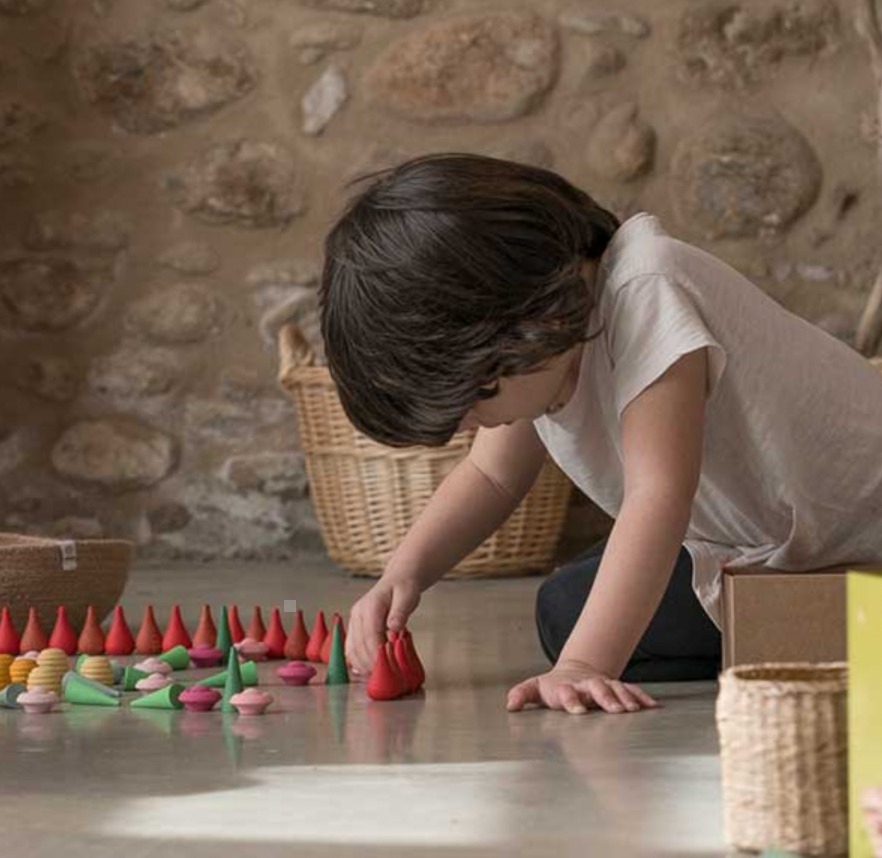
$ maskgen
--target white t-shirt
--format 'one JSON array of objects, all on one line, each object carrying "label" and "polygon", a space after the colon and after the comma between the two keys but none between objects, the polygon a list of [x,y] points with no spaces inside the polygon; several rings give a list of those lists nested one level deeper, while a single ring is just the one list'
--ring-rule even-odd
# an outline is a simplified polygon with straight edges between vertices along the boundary
[{"label": "white t-shirt", "polygon": [[709,616],[720,626],[721,568],[756,564],[793,572],[832,565],[882,561],[882,378],[869,362],[839,340],[783,308],[728,264],[701,249],[667,235],[656,216],[641,211],[623,222],[601,258],[595,285],[596,304],[588,331],[604,326],[603,333],[585,344],[576,391],[561,410],[533,421],[549,453],[582,491],[614,518],[624,500],[619,418],[626,405],[684,354],[708,346],[709,384],[701,475],[684,544],[693,561],[693,588]]}]

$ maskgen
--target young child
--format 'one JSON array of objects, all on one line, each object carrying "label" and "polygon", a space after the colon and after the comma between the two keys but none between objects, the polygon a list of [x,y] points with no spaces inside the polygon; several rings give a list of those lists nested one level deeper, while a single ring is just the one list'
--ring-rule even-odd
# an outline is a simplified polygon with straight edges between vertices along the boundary
[{"label": "young child", "polygon": [[585,494],[616,520],[608,541],[550,575],[539,589],[536,610],[540,641],[554,667],[515,686],[507,697],[511,711],[532,703],[580,714],[592,706],[614,713],[658,705],[633,680],[715,678],[720,656],[719,611],[721,568],[761,564],[787,571],[882,560],[882,380],[869,363],[843,343],[787,311],[726,263],[668,234],[658,218],[642,211],[623,222],[553,171],[471,154],[443,153],[420,157],[364,177],[374,181],[349,203],[327,238],[319,306],[329,368],[349,418],[362,432],[386,445],[444,445],[457,430],[480,426],[470,454],[447,477],[395,552],[380,580],[352,609],[346,651],[356,671],[367,675],[387,629],[401,629],[425,590],[504,522],[534,482],[547,451]]}]

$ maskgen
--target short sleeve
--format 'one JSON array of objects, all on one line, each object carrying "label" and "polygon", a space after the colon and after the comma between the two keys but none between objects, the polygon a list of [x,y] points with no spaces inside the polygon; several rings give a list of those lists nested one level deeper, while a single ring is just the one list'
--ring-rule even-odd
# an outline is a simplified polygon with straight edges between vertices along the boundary
[{"label": "short sleeve", "polygon": [[609,339],[613,364],[616,411],[619,418],[627,405],[656,380],[682,356],[703,347],[708,347],[708,403],[714,397],[727,361],[726,352],[708,328],[702,315],[688,291],[672,277],[661,273],[636,276],[620,286],[614,297],[609,322]]}]

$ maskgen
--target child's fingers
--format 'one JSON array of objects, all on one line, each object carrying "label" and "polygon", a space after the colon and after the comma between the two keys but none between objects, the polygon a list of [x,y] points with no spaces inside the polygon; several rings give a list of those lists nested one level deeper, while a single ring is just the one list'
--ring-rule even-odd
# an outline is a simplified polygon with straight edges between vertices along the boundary
[{"label": "child's fingers", "polygon": [[539,682],[536,676],[521,683],[510,690],[508,696],[507,705],[508,711],[521,711],[523,707],[529,703],[542,703],[541,696],[539,693]]},{"label": "child's fingers", "polygon": [[651,708],[659,708],[663,705],[640,688],[639,686],[628,683],[624,683],[624,686],[631,691],[644,706]]},{"label": "child's fingers", "polygon": [[624,709],[617,696],[609,686],[604,678],[595,677],[575,684],[576,688],[580,691],[588,692],[595,703],[609,713],[622,713]]},{"label": "child's fingers", "polygon": [[562,684],[557,691],[558,701],[563,709],[572,714],[584,714],[588,711],[579,694],[571,684]]},{"label": "child's fingers", "polygon": [[640,710],[642,707],[641,702],[637,699],[636,695],[621,682],[617,680],[610,680],[609,685],[625,709],[632,712]]}]

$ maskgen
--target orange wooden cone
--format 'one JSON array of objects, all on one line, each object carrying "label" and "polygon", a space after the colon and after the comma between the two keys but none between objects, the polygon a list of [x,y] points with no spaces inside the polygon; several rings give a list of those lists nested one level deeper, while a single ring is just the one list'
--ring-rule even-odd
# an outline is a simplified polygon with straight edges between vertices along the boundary
[{"label": "orange wooden cone", "polygon": [[326,664],[329,664],[333,637],[333,628],[338,622],[341,627],[341,638],[345,648],[345,642],[346,636],[342,618],[340,614],[335,612],[332,618],[331,627],[326,637],[321,650],[321,661]]},{"label": "orange wooden cone", "polygon": [[174,605],[172,611],[169,623],[163,635],[162,644],[162,651],[168,651],[177,646],[182,646],[189,650],[193,644],[182,618],[179,605]]},{"label": "orange wooden cone", "polygon": [[87,611],[87,613],[83,628],[78,638],[77,647],[80,653],[88,655],[100,655],[104,653],[105,645],[105,637],[102,629],[96,618],[93,606],[89,605]]},{"label": "orange wooden cone", "polygon": [[256,641],[263,641],[266,633],[266,628],[263,621],[260,606],[254,606],[251,619],[246,636],[251,638]]},{"label": "orange wooden cone", "polygon": [[20,641],[20,652],[25,653],[33,650],[40,651],[48,647],[48,639],[46,634],[41,625],[35,608],[31,607],[29,610],[28,620]]},{"label": "orange wooden cone", "polygon": [[328,636],[328,632],[323,611],[319,611],[317,614],[307,648],[307,659],[311,662],[321,662],[321,653],[325,640]]},{"label": "orange wooden cone", "polygon": [[145,609],[144,615],[136,639],[136,652],[140,655],[156,655],[163,652],[163,636],[155,618],[153,606],[149,604]]},{"label": "orange wooden cone", "polygon": [[193,646],[203,646],[214,647],[217,639],[217,630],[211,612],[210,605],[203,605],[197,629],[193,637]]},{"label": "orange wooden cone", "polygon": [[285,643],[284,652],[284,657],[290,660],[303,660],[307,658],[307,648],[309,641],[309,635],[306,628],[302,609],[297,609],[294,623]]},{"label": "orange wooden cone", "polygon": [[122,606],[118,604],[114,609],[113,617],[110,628],[105,639],[105,653],[109,655],[122,656],[131,654],[135,648],[135,640],[127,624]]},{"label": "orange wooden cone", "polygon": [[381,642],[377,649],[377,657],[367,685],[367,694],[374,700],[392,700],[401,696],[404,690],[402,685],[400,676],[393,670],[388,658],[387,646]]},{"label": "orange wooden cone", "polygon": [[68,617],[66,607],[62,605],[57,608],[57,612],[56,621],[49,639],[49,647],[61,649],[66,655],[71,656],[77,653],[77,646],[78,636]]},{"label": "orange wooden cone", "polygon": [[230,605],[228,608],[228,622],[231,639],[234,644],[240,643],[245,638],[245,632],[239,617],[237,605]]},{"label": "orange wooden cone", "polygon": [[267,654],[269,659],[280,659],[284,657],[284,650],[286,642],[286,634],[281,619],[279,607],[273,607],[271,614],[270,624],[263,638],[263,642],[269,647]]}]

